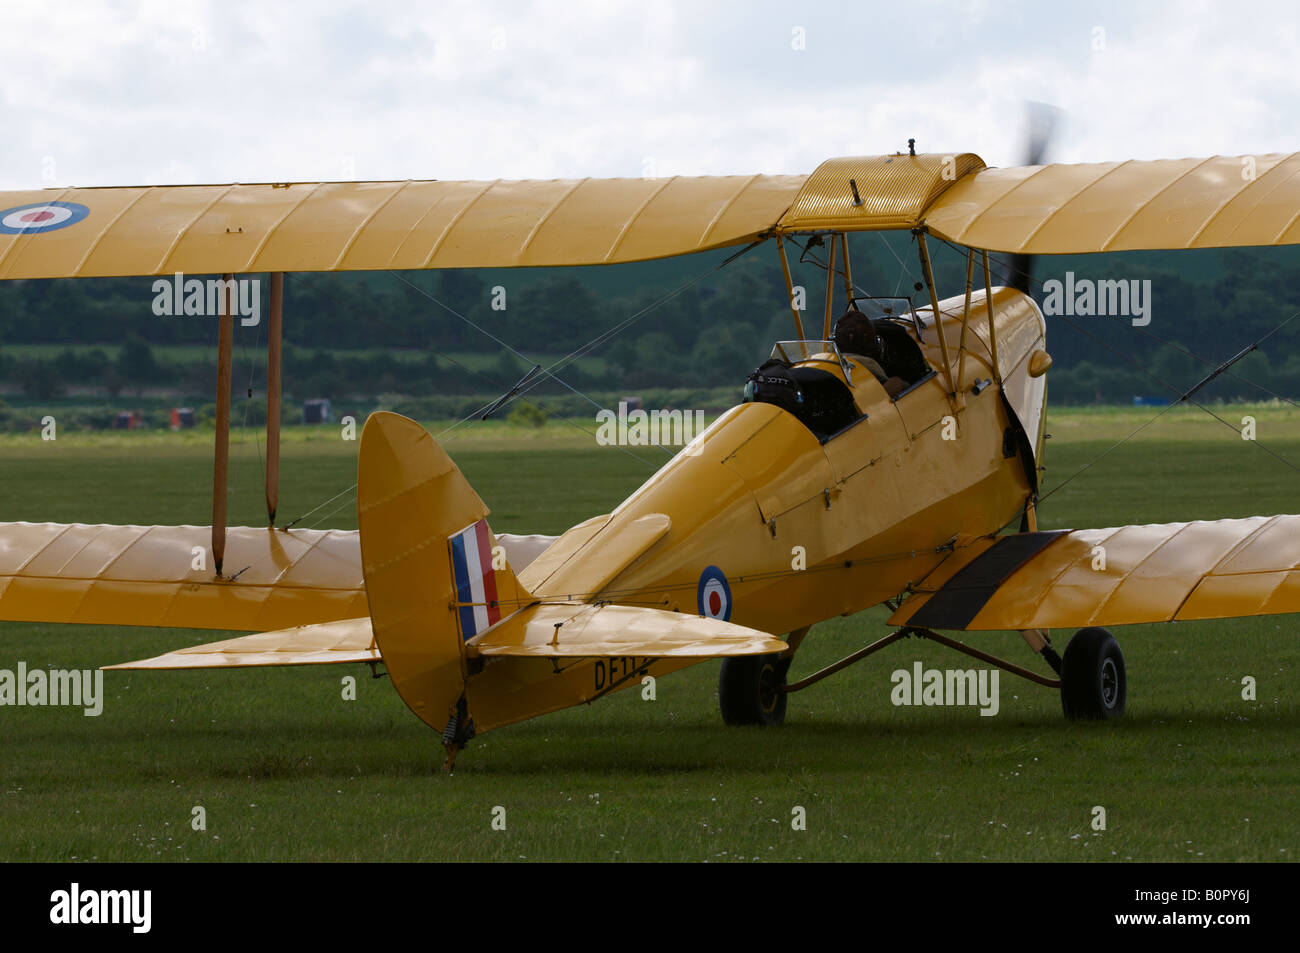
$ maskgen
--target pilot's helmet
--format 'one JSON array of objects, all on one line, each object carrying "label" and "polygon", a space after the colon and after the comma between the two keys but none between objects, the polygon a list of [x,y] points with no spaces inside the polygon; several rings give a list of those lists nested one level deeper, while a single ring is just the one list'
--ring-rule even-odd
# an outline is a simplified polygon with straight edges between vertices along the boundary
[{"label": "pilot's helmet", "polygon": [[878,360],[882,353],[879,336],[870,318],[855,307],[851,307],[837,320],[834,331],[834,340],[840,352],[860,355]]},{"label": "pilot's helmet", "polygon": [[766,362],[750,375],[744,388],[744,402],[756,402],[771,403],[796,413],[803,403],[803,395],[786,362],[776,359],[772,359]]}]

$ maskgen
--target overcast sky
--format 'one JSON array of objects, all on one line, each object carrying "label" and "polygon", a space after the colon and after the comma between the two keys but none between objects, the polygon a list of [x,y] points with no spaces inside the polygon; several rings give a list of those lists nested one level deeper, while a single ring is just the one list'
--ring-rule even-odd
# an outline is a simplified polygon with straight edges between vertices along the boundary
[{"label": "overcast sky", "polygon": [[875,4],[851,2],[474,2],[85,2],[0,0],[0,187],[338,179],[499,178],[809,172],[826,156],[894,152],[914,136],[922,152],[975,151],[991,165],[1019,164],[1025,99],[1049,102],[1066,111],[1051,159],[1069,161],[1279,152],[1300,150],[1300,15],[1292,2],[1174,3],[1001,3],[985,0]]}]

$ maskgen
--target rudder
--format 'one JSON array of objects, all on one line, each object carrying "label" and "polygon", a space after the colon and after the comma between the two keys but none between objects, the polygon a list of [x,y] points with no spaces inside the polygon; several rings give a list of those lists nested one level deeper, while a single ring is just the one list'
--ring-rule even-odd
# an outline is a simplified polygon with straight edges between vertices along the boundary
[{"label": "rudder", "polygon": [[505,563],[486,525],[489,510],[434,438],[417,423],[396,413],[372,413],[363,428],[358,460],[357,509],[363,572],[374,635],[391,680],[402,699],[420,719],[441,733],[450,748],[468,739],[470,718],[463,701],[468,672],[466,641],[531,599]]}]

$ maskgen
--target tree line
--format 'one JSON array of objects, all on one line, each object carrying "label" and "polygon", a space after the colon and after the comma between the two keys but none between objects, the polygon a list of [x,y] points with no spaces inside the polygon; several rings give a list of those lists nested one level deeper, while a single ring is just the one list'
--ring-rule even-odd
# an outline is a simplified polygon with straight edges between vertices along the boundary
[{"label": "tree line", "polygon": [[[600,359],[570,363],[561,375],[573,388],[605,391],[738,386],[778,340],[795,337],[782,272],[766,245],[715,271],[727,251],[659,264],[652,282],[637,279],[637,265],[608,268],[291,275],[286,294],[286,387],[298,395],[483,394],[504,392],[532,365],[503,346],[551,361],[578,352]],[[1141,328],[1122,317],[1048,317],[1048,348],[1055,360],[1049,390],[1052,400],[1067,403],[1128,402],[1137,396],[1175,396],[1242,349],[1263,338],[1263,344],[1205,391],[1206,398],[1300,398],[1300,319],[1292,320],[1300,286],[1300,259],[1291,248],[1040,258],[1033,265],[1038,279],[1061,276],[1068,267],[1080,278],[1152,281],[1152,321]],[[109,278],[0,282],[0,387],[32,397],[56,396],[74,387],[98,387],[110,396],[164,387],[182,394],[210,394],[216,385],[212,361],[159,356],[164,345],[214,345],[216,320],[206,317],[158,317],[152,312],[153,278]],[[854,284],[875,293],[925,295],[912,290],[920,272],[906,235],[853,235]],[[813,265],[795,265],[795,280],[807,290],[807,336],[821,335],[824,272]],[[963,292],[965,259],[940,245],[935,253],[937,285],[944,296]],[[265,324],[238,329],[237,354],[260,354],[265,348]],[[565,393],[563,385],[546,380],[536,392]],[[9,345],[45,345],[39,357]],[[407,351],[400,361],[383,352],[394,347]]]}]

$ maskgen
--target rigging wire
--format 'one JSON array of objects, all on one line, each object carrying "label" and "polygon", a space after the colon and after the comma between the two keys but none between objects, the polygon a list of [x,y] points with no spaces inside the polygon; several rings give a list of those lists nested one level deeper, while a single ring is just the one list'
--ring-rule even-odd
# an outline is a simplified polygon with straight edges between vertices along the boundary
[{"label": "rigging wire", "polygon": [[[1041,497],[1039,503],[1046,499],[1094,464],[1168,412],[1184,403],[1190,403],[1227,427],[1235,434],[1240,435],[1238,428],[1199,402],[1191,399],[1192,394],[1215,375],[1210,375],[1198,385],[1170,402],[1163,410],[1134,431],[1063,481]],[[1057,315],[1073,328],[1093,339],[1138,367],[1139,371],[1144,371],[1150,378],[1175,395],[1179,394],[1180,389],[1154,374],[1141,368],[1136,359],[1114,347],[1104,340],[1081,327],[1066,316]],[[1296,472],[1300,472],[1300,468],[1265,444],[1255,439],[1260,448]]]},{"label": "rigging wire", "polygon": [[[1077,324],[1066,315],[1052,315],[1062,319],[1066,324],[1122,357],[1141,372],[1177,397],[1161,411],[1041,496],[1037,502],[1044,501],[1113,451],[1137,435],[1174,408],[1184,403],[1190,403],[1239,435],[1238,428],[1199,402],[1191,399],[1191,395],[1220,373],[1227,373],[1254,386],[1262,387],[1227,370],[1227,365],[1216,365],[1216,371],[1187,391],[1168,383],[1140,364],[1137,358],[1116,348],[1108,342]],[[996,261],[1005,268],[1008,275],[1015,272],[1041,288],[1043,282],[1028,272],[990,255],[990,262]],[[1300,315],[1299,311],[1269,331],[1250,348],[1238,354],[1234,361],[1255,348]],[[1258,440],[1252,440],[1256,445],[1294,471],[1300,472],[1300,467]],[[943,244],[960,253],[957,247],[945,239],[939,239]],[[1202,358],[1197,358],[1207,364],[1214,364]],[[1156,341],[1161,339],[1148,332]],[[1104,315],[1113,319],[1118,316]]]},{"label": "rigging wire", "polygon": [[[902,267],[895,289],[893,298],[912,301],[910,298],[900,298],[898,292],[901,287],[904,277],[911,277],[909,266],[894,252],[886,242],[886,247],[900,263]],[[803,264],[811,264],[825,271],[829,271],[829,264],[805,248],[802,253],[798,263]],[[863,297],[869,297],[867,290],[854,281],[852,285],[854,292]],[[837,266],[834,272],[835,277],[846,277],[846,270]]]},{"label": "rigging wire", "polygon": [[[440,360],[445,360],[464,371],[477,377],[481,377],[495,387],[499,387],[499,385],[483,372],[475,368],[470,367],[462,361],[457,360],[450,355],[446,354],[437,354],[436,357]],[[573,426],[590,437],[595,437],[595,434],[580,424],[576,423],[576,421],[562,415],[548,415],[550,416],[554,416],[558,419],[564,421],[564,423]],[[642,455],[635,454],[626,447],[619,445],[619,450],[623,451],[630,456],[651,468],[655,468],[655,464],[649,460],[645,459]],[[454,308],[449,308],[440,302],[431,295],[426,294],[418,286],[416,291],[421,291],[421,294],[425,294],[425,296],[431,300],[440,307],[444,308],[453,313],[459,316],[459,312],[456,312]],[[468,417],[465,417],[449,428],[438,434],[439,439],[440,438],[455,429],[459,424],[464,423],[465,420],[472,419],[473,415]],[[343,304],[341,302],[327,291],[320,291],[320,294],[324,294],[328,298],[336,304]],[[544,409],[531,400],[525,399],[521,393],[520,395],[520,399],[524,399],[524,403],[532,404],[533,407],[537,407],[539,411]],[[302,281],[302,279],[297,276],[291,276],[296,281]],[[484,404],[484,407],[490,407],[495,401]],[[473,413],[481,413],[484,408],[480,408],[481,409]],[[473,325],[473,321],[469,321],[469,324]],[[600,407],[598,403],[596,407]],[[555,379],[559,381],[559,378]],[[581,396],[585,398],[585,395]]]},{"label": "rigging wire", "polygon": [[[521,359],[527,364],[534,363],[531,359],[454,308],[446,304],[412,282],[399,272],[392,271],[388,272],[422,296],[487,337],[513,355]],[[550,378],[577,396],[586,400],[594,406],[601,410],[600,404],[588,395],[578,390],[545,367],[541,373]],[[469,418],[462,418],[462,422]]]},{"label": "rigging wire", "polygon": [[[640,309],[546,368],[548,373],[564,368],[577,359],[588,354],[628,328],[637,321],[683,293],[706,278],[711,276],[761,244],[764,239],[760,239],[729,256],[718,264],[700,273],[648,305]],[[536,381],[521,392],[526,393],[535,385]]]},{"label": "rigging wire", "polygon": [[894,296],[897,297],[899,291],[904,277],[912,278],[909,263],[905,260],[894,250],[885,237],[883,231],[877,233],[885,247],[900,265],[900,275],[895,287]]},{"label": "rigging wire", "polygon": [[[600,408],[600,404],[558,377],[555,372],[629,327],[638,320],[736,259],[760,243],[755,242],[693,278],[625,319],[542,371],[575,394]],[[445,304],[398,273],[391,272],[420,294],[493,340],[516,356],[527,358],[512,347],[453,308]],[[499,402],[499,397],[459,420],[438,435],[440,439]],[[356,488],[354,484],[284,525],[285,529],[295,525],[334,500]],[[465,364],[446,354],[437,354],[438,359],[444,359],[471,374],[490,380],[486,374]],[[615,444],[621,451],[653,469],[658,469],[654,463],[620,444]],[[519,389],[515,397],[539,409],[543,409],[525,395],[537,381]],[[589,436],[597,436],[594,432],[563,415],[553,415]],[[325,289],[311,288],[338,304],[343,304]],[[342,505],[317,520],[313,526],[339,511]],[[290,279],[307,284],[297,274],[289,273]],[[658,447],[671,457],[673,452],[665,447]]]},{"label": "rigging wire", "polygon": [[[344,495],[352,492],[357,488],[357,484],[354,483],[343,490],[330,497],[297,518],[286,523],[280,528],[283,530],[288,530],[301,521],[325,506]],[[333,510],[330,515],[338,510]]]},{"label": "rigging wire", "polygon": [[[1145,336],[1162,344],[1169,345],[1193,360],[1209,367],[1219,367],[1219,361],[1199,355],[1173,340],[1161,337],[1145,326],[1135,325],[1133,327]],[[1300,403],[1273,391],[1266,386],[1229,370],[1223,370],[1226,375],[1262,391],[1276,399],[1300,408]],[[1018,274],[1039,286],[1040,291],[1044,282],[1023,269],[1016,268],[1012,263],[989,254],[990,263],[996,263],[1004,269],[1007,275]],[[1300,312],[1297,312],[1269,331],[1252,345],[1257,349],[1263,342],[1300,316]],[[932,236],[959,254],[965,254],[960,248],[949,241],[938,236]],[[1120,320],[1118,315],[1098,315],[1115,320]],[[1053,315],[1053,317],[1067,317],[1063,315]]]}]

